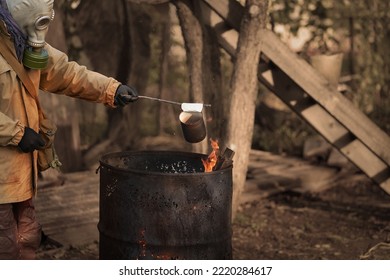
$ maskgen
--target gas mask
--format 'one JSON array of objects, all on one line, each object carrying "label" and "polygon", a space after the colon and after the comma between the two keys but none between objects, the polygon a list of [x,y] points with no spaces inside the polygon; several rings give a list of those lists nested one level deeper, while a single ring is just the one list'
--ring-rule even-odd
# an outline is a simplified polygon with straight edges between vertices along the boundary
[{"label": "gas mask", "polygon": [[27,37],[27,45],[24,51],[22,62],[27,67],[31,69],[43,69],[47,66],[48,60],[48,52],[44,49],[45,43],[45,38],[48,31],[49,24],[53,20],[54,16],[53,4],[55,0],[6,0],[7,5],[10,13],[22,31]]}]

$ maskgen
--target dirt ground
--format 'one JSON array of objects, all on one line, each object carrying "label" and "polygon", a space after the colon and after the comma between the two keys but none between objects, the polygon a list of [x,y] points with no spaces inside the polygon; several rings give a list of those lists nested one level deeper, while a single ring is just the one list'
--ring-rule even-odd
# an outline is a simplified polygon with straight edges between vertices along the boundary
[{"label": "dirt ground", "polygon": [[262,259],[283,260],[288,259],[305,260],[309,259],[348,260],[371,259],[390,259],[390,197],[379,188],[367,180],[337,186],[317,194],[299,193],[288,191],[275,194],[260,201],[244,205],[242,210],[238,215],[233,227],[233,237],[234,259]]},{"label": "dirt ground", "polygon": [[[233,234],[232,242],[233,250],[233,259],[301,260],[314,259],[345,260],[374,259],[390,259],[390,197],[384,191],[367,179],[343,183],[325,191],[315,194],[294,192],[290,190],[278,192],[242,205],[232,226]],[[71,260],[98,259],[98,242],[94,242],[77,247],[64,247],[58,248],[48,242],[42,247],[38,256],[42,259],[67,259]]]}]

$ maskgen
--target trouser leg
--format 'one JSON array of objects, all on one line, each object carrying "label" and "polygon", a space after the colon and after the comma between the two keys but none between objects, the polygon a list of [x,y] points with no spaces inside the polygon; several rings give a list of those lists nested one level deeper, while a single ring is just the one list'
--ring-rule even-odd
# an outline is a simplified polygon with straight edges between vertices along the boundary
[{"label": "trouser leg", "polygon": [[0,259],[7,260],[15,259],[19,259],[20,253],[18,242],[18,238],[17,225],[14,215],[13,209],[13,205],[10,203],[6,204],[0,204]]},{"label": "trouser leg", "polygon": [[36,251],[39,247],[41,239],[41,225],[37,222],[36,218],[35,209],[32,199],[22,202],[14,204],[14,214],[17,222],[18,234],[18,241],[20,249],[20,258],[29,260],[30,259],[35,259]]}]

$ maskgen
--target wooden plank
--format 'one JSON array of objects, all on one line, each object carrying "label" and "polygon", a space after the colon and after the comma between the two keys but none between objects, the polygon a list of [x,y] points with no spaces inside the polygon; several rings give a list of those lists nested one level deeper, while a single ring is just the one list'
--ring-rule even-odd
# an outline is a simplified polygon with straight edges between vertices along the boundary
[{"label": "wooden plank", "polygon": [[381,188],[383,189],[388,193],[390,193],[390,178],[380,184]]},{"label": "wooden plank", "polygon": [[344,127],[334,118],[318,104],[316,104],[302,111],[302,116],[326,139],[332,144],[350,132]]},{"label": "wooden plank", "polygon": [[[356,139],[350,143],[340,150],[343,154],[347,157],[359,168],[366,174],[371,178],[375,179],[376,175],[388,169],[388,166],[369,149],[368,149],[360,140]],[[381,181],[376,183],[382,183]]]},{"label": "wooden plank", "polygon": [[63,244],[68,244],[77,245],[96,238],[98,231],[96,227],[99,217],[99,176],[93,171],[84,171],[86,172],[70,173],[65,174],[65,183],[59,186],[55,186],[48,188],[43,187],[39,189],[38,195],[35,201],[36,213],[44,232],[52,238]]}]

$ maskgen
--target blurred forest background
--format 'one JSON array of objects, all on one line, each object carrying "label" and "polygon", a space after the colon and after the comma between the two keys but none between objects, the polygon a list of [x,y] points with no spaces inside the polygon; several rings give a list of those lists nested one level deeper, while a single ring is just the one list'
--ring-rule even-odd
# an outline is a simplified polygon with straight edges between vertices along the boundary
[{"label": "blurred forest background", "polygon": [[[47,40],[50,44],[67,53],[70,60],[74,60],[90,69],[115,78],[123,83],[135,86],[140,94],[182,102],[204,102],[213,104],[213,113],[206,112],[209,133],[208,137],[219,138],[223,136],[226,122],[223,116],[229,115],[230,87],[234,62],[226,52],[213,46],[217,43],[210,40],[210,53],[214,54],[209,61],[212,74],[203,73],[210,78],[208,89],[203,91],[204,96],[197,96],[188,69],[191,62],[187,54],[188,48],[184,41],[181,25],[186,18],[177,13],[183,3],[192,1],[136,0],[55,0],[56,17],[50,28]],[[386,0],[270,0],[268,7],[267,28],[272,29],[290,48],[309,61],[311,56],[318,54],[343,53],[338,89],[386,132],[390,133],[390,57],[388,53],[390,44],[390,3]],[[186,143],[182,136],[178,116],[181,108],[146,100],[140,100],[122,109],[108,109],[101,105],[60,96],[41,94],[45,108],[56,121],[58,126],[56,145],[65,172],[77,171],[95,166],[103,153],[126,150],[147,149],[154,143],[165,149],[178,149],[208,153],[208,140],[198,146]],[[275,96],[260,84],[258,91],[252,141],[252,148],[274,152],[302,156],[305,142],[316,133]]]}]

